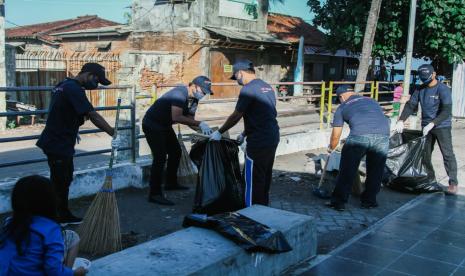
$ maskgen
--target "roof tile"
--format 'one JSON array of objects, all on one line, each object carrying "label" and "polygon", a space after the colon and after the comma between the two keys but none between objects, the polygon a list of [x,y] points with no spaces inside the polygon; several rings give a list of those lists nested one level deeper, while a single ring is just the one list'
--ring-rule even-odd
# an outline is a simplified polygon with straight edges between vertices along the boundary
[{"label": "roof tile", "polygon": [[119,23],[103,19],[95,15],[86,15],[71,19],[57,21],[42,23],[6,29],[6,39],[21,38],[39,38],[46,41],[53,42],[57,40],[58,38],[50,36],[55,33],[72,31],[96,28],[110,26],[118,25]]},{"label": "roof tile", "polygon": [[325,34],[319,30],[315,27],[311,25],[306,22],[301,18],[282,14],[274,13],[269,13],[268,18],[268,23],[267,25],[268,31],[274,34],[279,38],[292,43],[299,42],[300,36],[304,36],[305,45],[309,45],[324,46]]}]

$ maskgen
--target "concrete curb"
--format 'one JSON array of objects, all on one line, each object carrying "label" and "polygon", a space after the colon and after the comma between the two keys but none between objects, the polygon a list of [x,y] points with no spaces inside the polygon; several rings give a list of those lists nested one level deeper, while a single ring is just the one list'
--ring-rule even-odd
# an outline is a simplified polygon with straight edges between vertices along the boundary
[{"label": "concrete curb", "polygon": [[[135,164],[128,162],[123,162],[115,165],[113,175],[114,173],[113,182],[116,190],[130,187],[142,188],[148,186],[148,178],[150,174],[150,167],[152,160],[149,158],[141,158]],[[307,132],[297,133],[282,136],[277,151],[277,156],[326,147],[331,132],[327,130],[321,130]],[[87,169],[75,172],[74,179],[70,189],[70,198],[72,199],[95,194],[100,188],[103,183],[107,170],[106,166],[99,168],[95,168]],[[11,211],[10,195],[15,183],[18,179],[12,179],[4,182],[0,182],[0,214]],[[241,162],[244,158],[244,154],[242,152],[238,155]]]},{"label": "concrete curb", "polygon": [[[103,184],[108,168],[96,168],[94,169],[87,169],[75,173],[73,182],[70,188],[70,199],[96,194]],[[132,186],[135,187],[142,187],[142,169],[138,164],[126,163],[116,164],[113,170],[113,185],[116,190]],[[5,213],[11,211],[11,203],[10,196],[13,188],[16,182],[16,180],[0,183],[0,213]]]},{"label": "concrete curb", "polygon": [[308,216],[257,205],[238,211],[242,214],[282,232],[293,249],[289,252],[280,254],[250,253],[213,231],[194,227],[187,228],[157,239],[150,241],[94,261],[89,275],[228,275],[277,275],[290,266],[305,259],[316,255],[317,243],[317,235],[314,219]]}]

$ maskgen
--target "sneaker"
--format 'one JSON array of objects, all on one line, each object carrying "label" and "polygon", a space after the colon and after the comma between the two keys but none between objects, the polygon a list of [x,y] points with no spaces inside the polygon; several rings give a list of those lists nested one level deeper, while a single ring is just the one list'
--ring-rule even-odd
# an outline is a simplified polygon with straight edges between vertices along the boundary
[{"label": "sneaker", "polygon": [[372,203],[362,202],[361,204],[361,208],[364,209],[370,209],[375,208],[379,206],[378,203]]},{"label": "sneaker", "polygon": [[189,190],[189,187],[183,186],[178,184],[176,185],[169,185],[165,186],[165,191],[182,190]]},{"label": "sneaker", "polygon": [[171,206],[175,205],[175,203],[169,200],[165,197],[162,195],[151,195],[150,197],[149,195],[148,201],[152,203],[163,205]]},{"label": "sneaker", "polygon": [[58,221],[62,227],[64,227],[68,225],[78,225],[82,223],[82,218],[77,217],[72,214],[69,211],[69,213],[63,216],[58,217]]},{"label": "sneaker", "polygon": [[334,203],[330,201],[331,202],[326,202],[325,205],[326,206],[330,208],[334,209],[338,211],[344,211],[345,209],[345,204],[343,203]]}]

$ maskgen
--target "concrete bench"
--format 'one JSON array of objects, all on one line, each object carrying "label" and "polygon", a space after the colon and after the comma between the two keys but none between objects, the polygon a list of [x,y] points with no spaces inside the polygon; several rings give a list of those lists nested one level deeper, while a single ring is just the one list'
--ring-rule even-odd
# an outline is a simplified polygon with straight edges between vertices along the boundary
[{"label": "concrete bench", "polygon": [[277,230],[281,230],[294,250],[280,254],[250,253],[213,231],[201,228],[191,227],[119,252],[94,261],[90,270],[90,275],[122,275],[126,276],[149,275],[276,275],[291,266],[305,259],[316,256],[317,241],[315,223],[311,217],[258,205],[238,211],[244,215]]}]

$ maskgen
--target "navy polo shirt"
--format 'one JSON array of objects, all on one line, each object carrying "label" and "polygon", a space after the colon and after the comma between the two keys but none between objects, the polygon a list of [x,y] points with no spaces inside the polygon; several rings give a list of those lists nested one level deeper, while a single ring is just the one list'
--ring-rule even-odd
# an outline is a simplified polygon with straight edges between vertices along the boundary
[{"label": "navy polo shirt", "polygon": [[243,113],[245,134],[247,137],[247,146],[249,147],[258,148],[276,146],[279,144],[279,128],[277,120],[276,100],[274,91],[269,84],[260,79],[256,79],[243,86],[240,92],[236,107],[236,111]]},{"label": "navy polo shirt", "polygon": [[[409,101],[414,106],[418,106],[419,102],[421,106],[422,122],[423,127],[430,123],[437,117],[441,110],[441,105],[452,105],[452,96],[451,89],[446,85],[442,83],[438,82],[438,84],[432,87],[423,87],[413,93]],[[451,127],[451,114],[448,118],[434,128],[438,128]]]},{"label": "navy polo shirt", "polygon": [[173,123],[171,110],[173,105],[183,109],[183,115],[188,116],[195,116],[196,108],[197,110],[198,100],[188,96],[188,91],[187,87],[183,86],[179,86],[172,89],[161,96],[148,110],[145,115],[143,119],[143,124],[144,128],[151,130],[158,131],[166,131],[170,129]]},{"label": "navy polo shirt", "polygon": [[85,122],[85,116],[94,109],[92,105],[87,98],[84,90],[77,80],[67,78],[53,89],[51,101],[49,108],[49,112],[45,128],[36,144],[45,154],[49,154],[66,157],[73,156],[75,151],[74,150],[79,128]]},{"label": "navy polo shirt", "polygon": [[389,136],[390,130],[389,120],[385,117],[382,109],[376,101],[370,98],[357,95],[353,95],[338,107],[334,115],[332,126],[335,127],[343,127],[345,121],[350,126],[350,135],[356,135],[358,136],[372,134],[377,134]]}]

